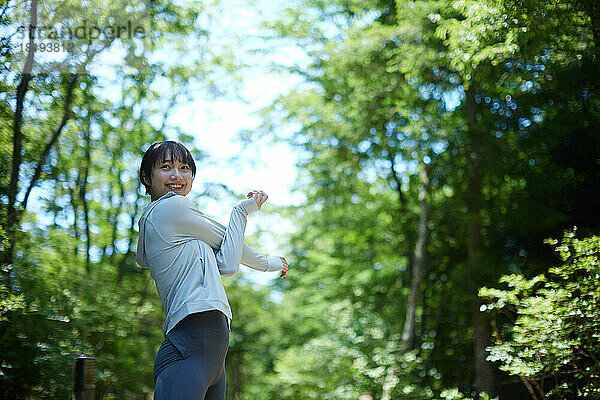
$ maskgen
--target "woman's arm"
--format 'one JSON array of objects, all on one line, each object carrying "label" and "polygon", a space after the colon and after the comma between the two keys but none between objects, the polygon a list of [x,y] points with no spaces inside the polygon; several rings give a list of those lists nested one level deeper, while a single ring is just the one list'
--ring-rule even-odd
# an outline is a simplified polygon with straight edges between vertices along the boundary
[{"label": "woman's arm", "polygon": [[[281,271],[282,270],[287,269],[287,263],[284,258],[276,256],[266,256],[262,255],[248,245],[243,244],[242,251],[241,263],[250,268],[263,272]],[[226,227],[210,217],[204,215],[212,233],[218,240],[222,240],[225,234]],[[211,245],[211,247],[216,249],[219,247]],[[219,257],[217,257],[217,262],[220,262]]]},{"label": "woman's arm", "polygon": [[[191,200],[183,196],[174,196],[164,200],[169,203],[155,211],[163,214],[160,219],[172,221],[170,225],[174,231],[171,237],[189,240],[190,236],[200,239],[212,247],[215,251],[218,266],[221,274],[228,276],[233,275],[237,272],[237,264],[241,263],[256,270],[263,271],[277,271],[287,269],[280,257],[262,255],[243,243],[243,235],[246,224],[246,215],[259,209],[254,199],[247,199],[239,203],[232,212],[228,228],[199,211]],[[231,226],[230,235],[231,239],[238,238],[242,245],[237,247],[231,245],[237,240],[225,240],[227,231]],[[237,258],[238,248],[241,249],[241,259]],[[232,260],[239,259],[236,265],[232,267]]]},{"label": "woman's arm", "polygon": [[231,214],[229,223],[225,230],[221,244],[215,254],[220,273],[225,276],[233,276],[238,272],[239,264],[242,258],[244,235],[248,214],[258,211],[259,207],[254,199],[246,199],[237,204],[233,209]]}]

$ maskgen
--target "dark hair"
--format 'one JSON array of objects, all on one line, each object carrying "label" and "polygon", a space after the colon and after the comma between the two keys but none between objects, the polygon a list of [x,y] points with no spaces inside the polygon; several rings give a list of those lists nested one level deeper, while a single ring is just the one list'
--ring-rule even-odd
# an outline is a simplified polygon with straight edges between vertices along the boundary
[{"label": "dark hair", "polygon": [[145,153],[142,159],[139,174],[140,181],[146,189],[146,194],[150,194],[150,185],[147,185],[143,178],[145,177],[150,184],[152,168],[158,164],[166,161],[167,160],[176,160],[189,165],[192,172],[192,177],[195,177],[196,171],[196,166],[193,157],[187,148],[181,143],[173,141],[166,141],[162,142],[157,142],[151,145]]}]

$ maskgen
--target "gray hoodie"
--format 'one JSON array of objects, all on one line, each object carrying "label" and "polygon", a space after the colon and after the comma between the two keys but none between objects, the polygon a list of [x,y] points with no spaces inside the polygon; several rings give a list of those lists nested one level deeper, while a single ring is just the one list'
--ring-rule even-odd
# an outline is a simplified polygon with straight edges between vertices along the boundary
[{"label": "gray hoodie", "polygon": [[251,268],[263,271],[278,271],[284,267],[279,257],[265,257],[243,243],[247,215],[258,210],[256,202],[252,199],[243,200],[233,208],[228,227],[223,226],[198,210],[193,202],[186,197],[169,192],[148,205],[138,222],[140,234],[138,240],[136,261],[142,268],[149,268],[165,310],[166,318],[163,330],[165,335],[180,321],[189,314],[212,310],[222,311],[231,321],[232,315],[220,275],[232,276],[237,273],[240,262]]}]

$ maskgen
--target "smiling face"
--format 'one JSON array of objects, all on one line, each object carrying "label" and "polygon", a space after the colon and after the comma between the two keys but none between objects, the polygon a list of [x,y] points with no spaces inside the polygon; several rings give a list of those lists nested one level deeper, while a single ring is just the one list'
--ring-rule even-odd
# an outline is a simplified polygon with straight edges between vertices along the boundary
[{"label": "smiling face", "polygon": [[192,182],[196,172],[196,167],[192,156],[188,149],[180,143],[173,141],[155,142],[144,154],[140,168],[139,175],[141,183],[145,186],[146,192],[151,195],[152,202],[170,191],[185,196],[191,191],[192,186]]},{"label": "smiling face", "polygon": [[151,200],[153,201],[161,197],[168,192],[172,191],[180,195],[185,196],[191,191],[193,179],[191,167],[186,163],[176,160],[167,159],[157,164],[152,168],[150,178],[150,188]]}]

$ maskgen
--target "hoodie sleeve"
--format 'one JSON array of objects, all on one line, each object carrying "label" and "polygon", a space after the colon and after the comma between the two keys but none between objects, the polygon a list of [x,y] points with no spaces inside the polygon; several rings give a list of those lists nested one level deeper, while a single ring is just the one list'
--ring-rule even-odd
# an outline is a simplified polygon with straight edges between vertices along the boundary
[{"label": "hoodie sleeve", "polygon": [[277,271],[284,268],[280,257],[266,257],[243,243],[245,229],[248,215],[259,210],[256,202],[252,199],[246,199],[242,201],[233,208],[228,226],[226,227],[199,211],[191,200],[186,197],[177,195],[164,200],[165,204],[155,210],[156,218],[164,223],[162,230],[175,242],[180,241],[187,241],[191,237],[202,240],[214,249],[218,267],[222,275],[231,276],[236,274],[240,262],[248,267],[262,271]]},{"label": "hoodie sleeve", "polygon": [[156,204],[152,205],[152,203],[144,212],[142,216],[138,222],[139,233],[137,246],[136,257],[136,261],[139,266],[146,269],[150,269],[150,265],[148,264],[146,251],[145,240],[146,239],[145,232],[146,219],[148,215],[154,208]]},{"label": "hoodie sleeve", "polygon": [[147,257],[145,251],[144,239],[145,231],[145,225],[143,222],[139,222],[139,234],[137,246],[136,257],[136,261],[138,265],[142,268],[149,269],[150,267],[147,261]]},{"label": "hoodie sleeve", "polygon": [[[248,245],[243,244],[242,251],[241,263],[250,268],[263,272],[281,271],[284,267],[281,258],[277,256],[266,256],[262,255]],[[225,235],[226,227],[210,217],[206,215],[203,216],[206,220],[216,232],[217,236],[221,238]],[[256,203],[252,199],[248,199],[243,202],[251,201],[256,207]],[[214,248],[217,247],[210,245]]]}]

